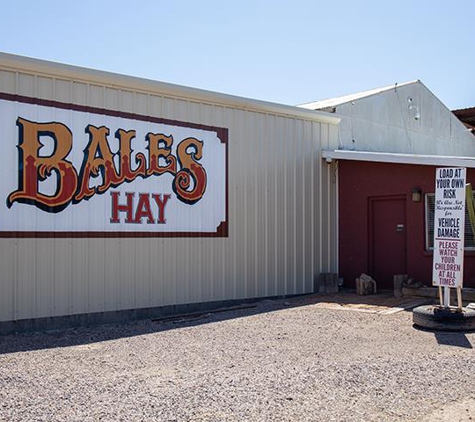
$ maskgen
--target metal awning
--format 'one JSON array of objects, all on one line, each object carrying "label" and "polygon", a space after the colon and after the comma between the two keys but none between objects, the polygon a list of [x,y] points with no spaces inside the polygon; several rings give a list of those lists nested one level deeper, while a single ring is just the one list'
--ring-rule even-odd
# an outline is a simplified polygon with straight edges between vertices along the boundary
[{"label": "metal awning", "polygon": [[424,165],[451,167],[460,167],[475,168],[475,157],[468,157],[429,155],[408,154],[394,153],[371,152],[365,151],[335,150],[324,150],[322,153],[322,158],[329,162],[333,160],[348,160],[403,164]]}]

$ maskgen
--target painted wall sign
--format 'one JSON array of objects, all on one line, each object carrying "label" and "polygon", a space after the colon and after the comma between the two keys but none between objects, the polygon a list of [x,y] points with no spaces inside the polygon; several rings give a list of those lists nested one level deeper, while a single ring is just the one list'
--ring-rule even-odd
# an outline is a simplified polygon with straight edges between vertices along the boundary
[{"label": "painted wall sign", "polygon": [[433,286],[462,287],[463,277],[465,210],[465,194],[466,168],[436,168],[436,175],[435,205],[434,226]]},{"label": "painted wall sign", "polygon": [[227,236],[227,129],[162,119],[4,94],[0,94],[0,140],[2,144],[0,159],[0,236],[80,237],[189,236]]}]

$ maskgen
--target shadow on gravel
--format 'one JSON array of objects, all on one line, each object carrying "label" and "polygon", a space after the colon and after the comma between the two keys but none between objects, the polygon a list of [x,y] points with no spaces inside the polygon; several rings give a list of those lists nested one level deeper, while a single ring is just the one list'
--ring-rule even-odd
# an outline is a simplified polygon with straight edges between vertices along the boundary
[{"label": "shadow on gravel", "polygon": [[434,334],[436,338],[439,345],[445,345],[458,347],[471,349],[473,348],[470,342],[464,333],[462,332],[451,333],[447,332],[435,332]]},{"label": "shadow on gravel", "polygon": [[161,319],[145,319],[119,323],[84,326],[62,329],[32,332],[28,332],[0,335],[0,355],[19,352],[40,350],[63,347],[81,346],[90,344],[151,334],[170,330],[190,327],[238,318],[248,317],[266,312],[276,311],[291,307],[277,301],[262,301],[250,307],[248,303],[241,309],[235,309],[227,311],[221,310],[217,313],[212,311],[208,312],[172,316]]},{"label": "shadow on gravel", "polygon": [[342,309],[359,310],[367,308],[367,312],[378,313],[373,309],[391,309],[411,300],[407,298],[396,299],[392,294],[386,293],[374,295],[360,296],[351,291],[344,291],[337,294],[328,295],[314,294],[295,297],[271,300],[263,300],[252,303],[246,303],[232,307],[203,312],[152,319],[138,320],[120,323],[87,326],[38,332],[28,332],[4,335],[0,335],[0,355],[24,351],[32,351],[52,348],[77,346],[143,335],[222,321],[231,319],[240,318],[297,307],[312,306],[321,311],[338,308]]},{"label": "shadow on gravel", "polygon": [[472,345],[464,332],[437,331],[421,327],[414,325],[414,329],[420,331],[433,333],[439,345],[443,345],[464,348],[473,349]]}]

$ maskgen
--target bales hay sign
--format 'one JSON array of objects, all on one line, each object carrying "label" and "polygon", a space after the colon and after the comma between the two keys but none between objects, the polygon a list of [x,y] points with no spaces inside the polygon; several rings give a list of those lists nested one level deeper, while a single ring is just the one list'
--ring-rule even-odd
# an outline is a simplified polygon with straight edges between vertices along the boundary
[{"label": "bales hay sign", "polygon": [[0,236],[70,237],[201,236],[227,236],[227,129],[194,124],[113,111],[2,94],[0,98],[0,137],[2,144],[0,175]]}]

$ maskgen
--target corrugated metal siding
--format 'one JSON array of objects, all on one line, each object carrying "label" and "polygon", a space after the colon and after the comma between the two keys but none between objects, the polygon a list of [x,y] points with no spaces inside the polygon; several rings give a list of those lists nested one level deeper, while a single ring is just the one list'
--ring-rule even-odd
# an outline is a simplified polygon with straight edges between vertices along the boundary
[{"label": "corrugated metal siding", "polygon": [[320,148],[336,147],[337,130],[335,125],[273,112],[267,113],[163,96],[156,93],[136,92],[112,86],[104,86],[60,78],[2,70],[0,65],[0,91],[15,94],[204,124],[229,128],[229,238],[218,238],[16,239],[0,239],[0,268],[2,292],[0,296],[0,321],[211,301],[305,293],[313,291],[313,280],[320,272],[337,271],[336,241],[336,168],[321,162]]},{"label": "corrugated metal siding", "polygon": [[340,149],[345,150],[397,153],[448,156],[470,157],[475,155],[475,144],[473,136],[442,102],[419,81],[403,85],[396,88],[336,106],[336,111],[342,118],[340,126]]}]

